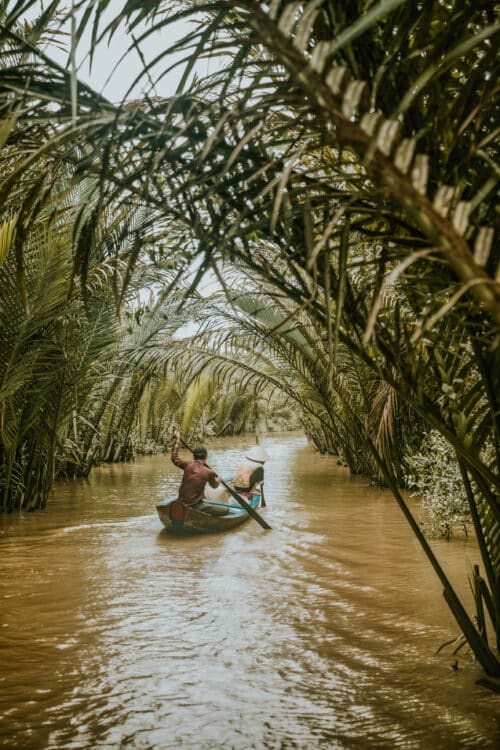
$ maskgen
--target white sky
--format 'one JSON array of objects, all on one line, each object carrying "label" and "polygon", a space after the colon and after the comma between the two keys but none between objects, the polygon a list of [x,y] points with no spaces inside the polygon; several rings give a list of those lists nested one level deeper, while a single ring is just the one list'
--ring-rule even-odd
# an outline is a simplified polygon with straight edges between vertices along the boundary
[{"label": "white sky", "polygon": [[[132,82],[142,69],[142,64],[137,50],[133,49],[119,62],[133,42],[132,37],[126,34],[124,28],[116,30],[110,42],[107,37],[96,46],[90,70],[88,54],[90,47],[91,33],[90,28],[79,42],[77,49],[78,78],[111,100],[117,102],[123,98]],[[148,63],[158,55],[171,47],[193,28],[192,22],[182,21],[171,25],[161,32],[152,34],[141,45],[142,54]],[[168,73],[158,84],[155,92],[151,92],[149,80],[145,76],[127,98],[138,98],[147,90],[149,95],[168,97],[174,94],[182,74],[183,65]],[[71,37],[58,37],[66,48],[65,52],[54,45],[46,46],[44,51],[53,59],[68,68]],[[125,0],[112,0],[110,8],[102,17],[99,28],[103,30],[113,17],[118,14],[125,4]],[[203,60],[196,66],[195,71],[202,76],[217,69],[216,60]],[[38,16],[43,4],[41,0],[32,7],[26,18],[31,21]],[[144,23],[133,30],[136,39],[146,28]],[[166,66],[166,57],[159,64],[156,72],[161,72]],[[71,6],[70,0],[61,3],[61,9],[68,10]],[[178,52],[175,58],[169,58],[169,64],[175,59],[180,60],[184,56]],[[64,25],[63,30],[69,33],[70,27],[69,22]],[[114,67],[118,62],[118,68],[113,72]]]}]

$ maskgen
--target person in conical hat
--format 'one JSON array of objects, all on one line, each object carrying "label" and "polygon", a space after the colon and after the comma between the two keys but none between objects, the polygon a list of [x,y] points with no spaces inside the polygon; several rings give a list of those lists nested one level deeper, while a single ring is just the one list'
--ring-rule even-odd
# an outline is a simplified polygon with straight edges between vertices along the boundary
[{"label": "person in conical hat", "polygon": [[[235,472],[232,482],[235,490],[241,494],[246,496],[250,496],[255,492],[261,492],[262,485],[264,484],[264,463],[269,457],[261,445],[256,445],[246,451],[244,460],[238,467]],[[212,501],[225,502],[231,502],[231,496],[225,488],[221,487],[216,490],[206,487],[205,492],[206,498]]]},{"label": "person in conical hat", "polygon": [[252,494],[257,486],[262,486],[264,479],[264,465],[268,457],[264,449],[260,445],[256,445],[245,453],[245,460],[237,467],[233,480],[233,485],[236,491],[242,494]]},{"label": "person in conical hat", "polygon": [[249,450],[245,453],[245,457],[249,460],[255,463],[261,464],[263,465],[268,458],[266,451],[260,445],[256,445]]}]

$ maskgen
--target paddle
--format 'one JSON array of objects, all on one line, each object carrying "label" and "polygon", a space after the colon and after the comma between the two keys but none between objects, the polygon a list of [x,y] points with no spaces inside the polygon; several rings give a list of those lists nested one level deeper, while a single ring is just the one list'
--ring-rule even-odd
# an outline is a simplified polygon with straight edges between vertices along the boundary
[{"label": "paddle", "polygon": [[[261,498],[261,505],[262,507],[266,507],[266,503],[264,495],[264,486],[262,481],[260,488]],[[259,444],[259,435],[257,431],[255,433],[255,441],[258,446]]]},{"label": "paddle", "polygon": [[265,485],[261,484],[261,505],[262,507],[266,507],[267,506],[264,495],[264,486]]},{"label": "paddle", "polygon": [[[270,525],[268,524],[246,500],[221,478],[221,483],[235,499],[247,512],[255,520],[259,523],[261,527],[267,530],[271,529]],[[193,452],[189,445],[180,437],[180,440],[184,447],[192,453]],[[213,471],[215,470],[207,464],[204,464]]]}]

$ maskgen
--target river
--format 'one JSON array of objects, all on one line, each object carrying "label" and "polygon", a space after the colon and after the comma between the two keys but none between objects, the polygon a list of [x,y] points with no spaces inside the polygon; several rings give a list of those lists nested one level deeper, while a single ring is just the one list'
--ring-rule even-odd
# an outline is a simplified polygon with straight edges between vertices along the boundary
[{"label": "river", "polygon": [[[86,481],[58,482],[44,512],[0,516],[0,747],[40,750],[47,748],[96,748],[272,750],[331,748],[496,748],[500,746],[499,696],[474,684],[482,672],[462,648],[455,671],[450,647],[435,656],[437,647],[459,634],[435,576],[390,493],[370,487],[366,478],[353,478],[333,457],[317,455],[300,435],[268,435],[263,442],[271,458],[266,465],[266,517],[273,529],[265,532],[253,520],[226,534],[179,538],[167,535],[156,514],[154,503],[175,491],[181,474],[165,456],[145,457],[129,464],[102,466]],[[433,547],[460,595],[470,602],[466,577],[469,565],[479,560],[472,540],[434,541]],[[209,462],[230,475],[249,441],[224,439],[210,448]]]}]

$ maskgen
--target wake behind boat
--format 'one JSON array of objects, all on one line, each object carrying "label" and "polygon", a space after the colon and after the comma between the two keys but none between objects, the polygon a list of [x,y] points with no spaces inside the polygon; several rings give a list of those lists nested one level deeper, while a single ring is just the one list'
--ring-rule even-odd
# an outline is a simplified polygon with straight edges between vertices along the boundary
[{"label": "wake behind boat", "polygon": [[[187,505],[180,501],[174,496],[159,502],[156,507],[160,519],[168,531],[175,533],[207,533],[227,531],[236,527],[247,521],[250,517],[247,511],[235,501],[231,503],[225,503],[210,501],[210,505],[227,510],[225,515],[215,516]],[[261,497],[259,493],[255,493],[246,499],[251,508],[255,509],[259,506]]]}]

